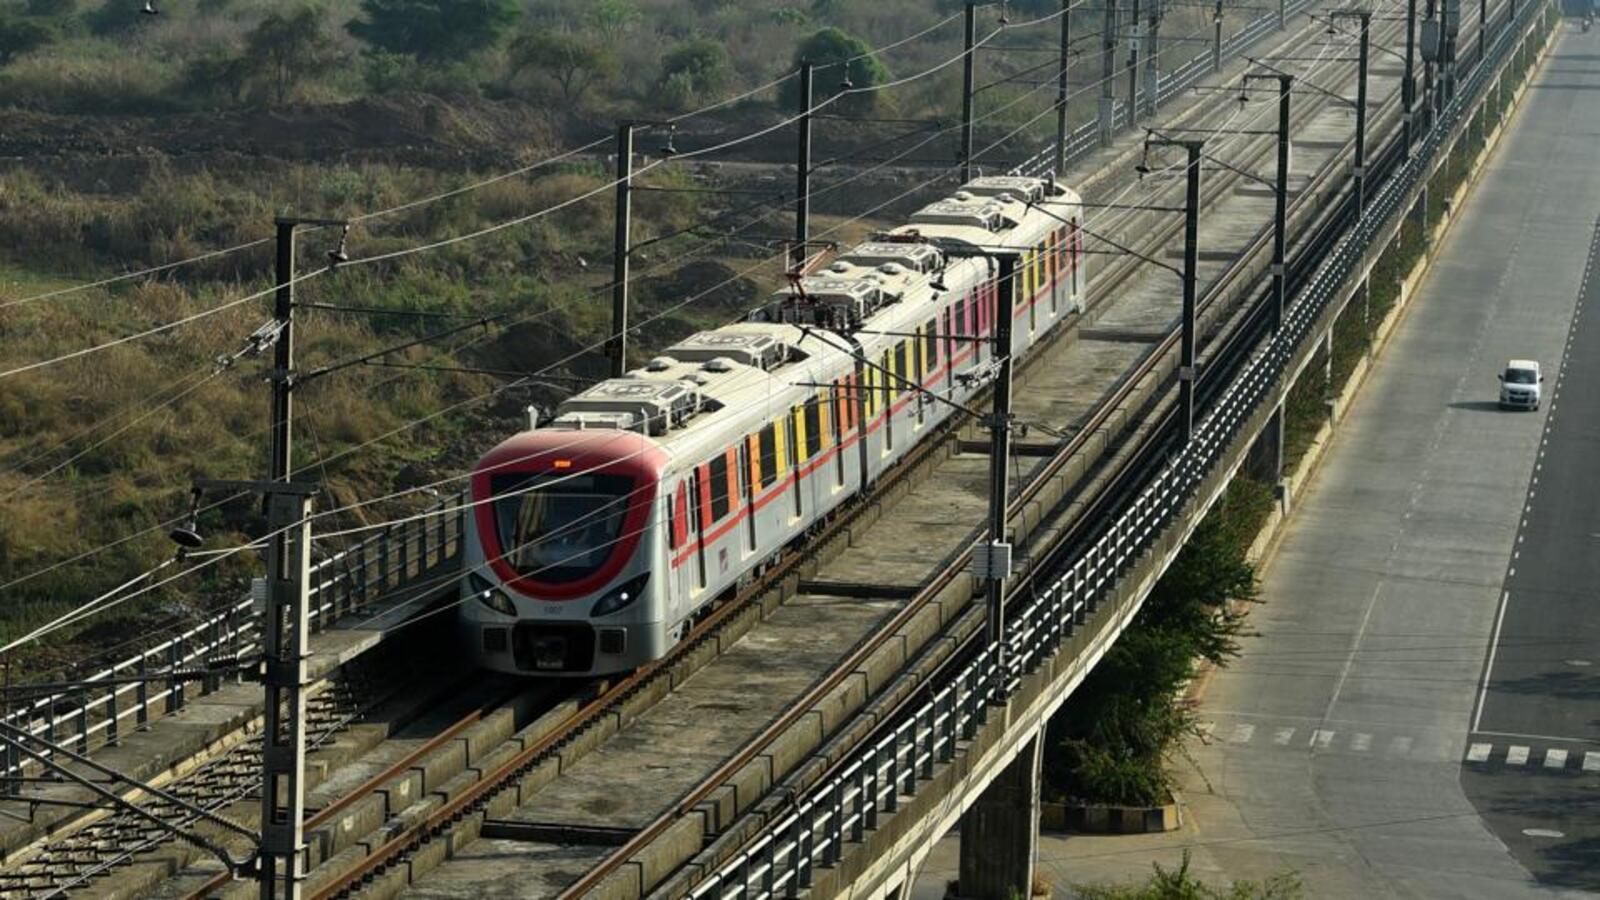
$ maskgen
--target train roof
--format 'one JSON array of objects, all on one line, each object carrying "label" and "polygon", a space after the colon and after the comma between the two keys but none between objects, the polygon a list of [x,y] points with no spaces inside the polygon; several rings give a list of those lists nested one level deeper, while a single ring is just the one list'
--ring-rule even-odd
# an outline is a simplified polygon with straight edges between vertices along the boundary
[{"label": "train roof", "polygon": [[596,430],[629,431],[677,456],[694,460],[727,444],[730,434],[747,434],[772,421],[854,366],[856,352],[872,358],[934,315],[927,305],[944,290],[962,291],[989,271],[983,259],[950,258],[951,247],[1005,247],[1034,242],[1061,222],[1028,203],[1075,206],[1077,195],[1047,179],[999,176],[974,179],[949,197],[926,206],[906,225],[845,250],[828,266],[802,278],[746,321],[696,333],[670,346],[644,366],[594,385],[562,402],[547,429],[553,432]]}]

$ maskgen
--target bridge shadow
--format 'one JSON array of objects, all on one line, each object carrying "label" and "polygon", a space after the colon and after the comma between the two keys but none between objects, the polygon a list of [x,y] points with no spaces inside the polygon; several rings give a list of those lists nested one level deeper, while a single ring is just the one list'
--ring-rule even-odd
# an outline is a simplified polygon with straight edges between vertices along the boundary
[{"label": "bridge shadow", "polygon": [[1495,692],[1565,699],[1600,700],[1600,676],[1558,671],[1537,674],[1515,679],[1494,681],[1490,689]]}]

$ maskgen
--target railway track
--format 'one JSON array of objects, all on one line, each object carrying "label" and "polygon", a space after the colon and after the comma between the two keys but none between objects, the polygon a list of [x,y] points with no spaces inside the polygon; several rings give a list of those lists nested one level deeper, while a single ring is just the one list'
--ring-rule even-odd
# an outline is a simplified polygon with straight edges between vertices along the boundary
[{"label": "railway track", "polygon": [[[419,851],[472,810],[487,808],[509,783],[555,761],[559,767],[577,759],[585,743],[596,743],[642,712],[698,668],[696,659],[732,643],[758,623],[763,605],[810,560],[798,552],[696,626],[677,654],[603,690],[586,703],[570,702],[558,712],[540,718],[528,733],[509,736],[473,758],[474,778],[444,793],[431,809],[404,808],[384,811],[377,825],[359,834],[390,837],[337,878],[325,868],[313,876],[311,888],[323,896],[374,882],[396,858]],[[314,814],[307,831],[314,833],[358,812],[357,807],[383,794],[385,804],[406,773],[483,723],[481,710],[453,722],[428,741],[367,776],[358,785]],[[91,833],[86,828],[74,851],[62,846],[56,859],[69,866],[100,868],[77,886],[89,884],[151,849],[139,841],[160,841],[151,833],[130,843],[121,839],[136,832]],[[1170,347],[1171,338],[1150,355],[1150,362],[1123,384],[1081,430],[1069,449],[1047,462],[1012,505],[1016,511],[1035,501],[1049,479],[1059,474],[1084,443],[1108,424],[1119,401],[1127,400],[1142,377],[1158,370],[1156,363]],[[880,497],[909,489],[906,485],[958,440],[954,426],[939,439],[926,441],[924,450],[884,481]],[[970,551],[962,551],[947,561],[924,595],[933,597],[959,583]],[[793,704],[790,722],[826,696],[854,667],[841,664],[818,688]],[[228,878],[192,873],[178,882],[195,897],[228,891]],[[887,635],[914,621],[929,601],[908,603],[879,633]],[[688,796],[707,796],[738,769],[732,762],[718,769]],[[847,537],[854,518],[839,518],[819,537],[821,545]],[[857,648],[845,662],[860,664],[880,648],[882,641],[870,641]],[[343,851],[337,841],[325,841],[313,859],[335,862]],[[1107,268],[1106,283],[1119,283],[1133,275],[1134,265]],[[763,733],[750,747],[769,746],[781,730],[774,726]],[[234,779],[248,779],[254,766],[234,760]],[[1175,228],[1156,228],[1149,246],[1158,246]],[[139,847],[135,853],[120,851],[108,862],[103,847]],[[1032,358],[1025,374],[1049,354],[1048,349]],[[86,851],[91,846],[103,848],[97,863]],[[207,795],[207,803],[229,796],[226,790]],[[734,757],[748,762],[755,749]],[[639,834],[664,830],[654,825]],[[1212,195],[1226,194],[1226,185]]]},{"label": "railway track", "polygon": [[[438,807],[425,818],[389,838],[341,874],[325,882],[313,875],[313,891],[316,896],[334,896],[373,888],[384,894],[399,888],[402,879],[415,876],[415,863],[397,875],[395,863],[427,852],[460,823],[480,813],[492,821],[516,805],[518,792],[507,789],[549,776],[575,762],[583,745],[596,744],[636,717],[685,677],[695,654],[708,655],[707,643],[729,644],[755,624],[749,602],[772,588],[774,580],[794,577],[787,566],[768,574],[766,581],[741,595],[744,602],[727,603],[695,628],[678,653],[617,684],[536,741],[507,756],[488,775]],[[815,689],[788,704],[792,711],[687,795],[688,800],[634,836],[612,857],[626,861],[629,853],[672,829],[694,805],[707,799],[784,731],[784,727],[815,708],[849,674],[880,650],[886,637],[913,623],[932,600],[960,583],[969,552],[962,550],[942,566],[933,583],[918,595],[927,599],[907,605],[876,630],[880,638],[863,643]],[[1174,340],[1169,338],[1133,378],[1126,379],[1113,398],[1079,434],[1082,439],[1052,460],[1043,476],[1034,480],[1013,507],[1019,511],[1044,493],[1042,485],[1063,472],[1069,461],[1116,414],[1116,400],[1128,399],[1143,376],[1154,373]],[[902,477],[942,448],[943,441],[929,441],[929,454],[896,473]],[[575,885],[573,893],[597,883],[588,875]],[[607,863],[593,870],[602,878],[619,864]],[[839,537],[838,524],[821,538],[822,544]],[[498,825],[490,830],[505,835],[512,830]],[[455,833],[470,838],[471,827]],[[613,844],[618,834],[607,834]]]}]

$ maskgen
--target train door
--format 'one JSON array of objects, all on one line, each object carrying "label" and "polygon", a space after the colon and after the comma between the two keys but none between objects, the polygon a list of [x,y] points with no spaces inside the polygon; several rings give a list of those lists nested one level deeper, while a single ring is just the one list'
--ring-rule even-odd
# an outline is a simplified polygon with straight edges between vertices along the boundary
[{"label": "train door", "polygon": [[700,466],[692,470],[688,503],[691,525],[690,533],[695,549],[693,564],[695,574],[693,584],[695,590],[704,589],[707,585],[707,569],[705,555],[705,531],[708,524],[705,519],[709,504],[709,484],[705,481],[704,466]]},{"label": "train door", "polygon": [[697,564],[692,554],[685,556],[692,540],[689,480],[678,483],[669,500],[667,545],[669,549],[669,590],[670,620],[675,621],[687,613],[690,598],[696,586],[693,573]]}]

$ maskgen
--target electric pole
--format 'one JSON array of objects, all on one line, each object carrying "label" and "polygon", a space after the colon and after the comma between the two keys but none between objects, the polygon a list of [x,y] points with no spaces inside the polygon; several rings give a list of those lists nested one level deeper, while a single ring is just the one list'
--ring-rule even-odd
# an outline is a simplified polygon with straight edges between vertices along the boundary
[{"label": "electric pole", "polygon": [[1128,82],[1128,124],[1131,128],[1138,120],[1140,112],[1138,81],[1138,64],[1142,32],[1140,20],[1140,0],[1133,0],[1130,20],[1129,43],[1129,54],[1127,62]]},{"label": "electric pole", "polygon": [[1280,73],[1246,73],[1245,81],[1273,79],[1278,82],[1278,111],[1277,164],[1274,189],[1275,206],[1274,217],[1273,255],[1271,269],[1274,300],[1272,330],[1275,335],[1282,326],[1286,305],[1286,241],[1287,187],[1289,168],[1291,100],[1293,75]]},{"label": "electric pole", "polygon": [[611,335],[607,345],[607,354],[611,360],[610,377],[620,377],[626,372],[629,292],[629,270],[631,251],[631,189],[634,123],[624,123],[618,127],[616,146],[615,227],[613,270]]},{"label": "electric pole", "polygon": [[1098,115],[1099,144],[1103,147],[1110,146],[1114,133],[1114,84],[1116,45],[1116,0],[1103,0],[1102,76]]},{"label": "electric pole", "polygon": [[1054,158],[1053,173],[1058,180],[1064,178],[1065,155],[1068,136],[1069,61],[1070,47],[1070,10],[1072,0],[1061,0],[1060,46],[1058,67],[1057,94],[1057,137]]},{"label": "electric pole", "polygon": [[[267,601],[262,622],[264,720],[261,772],[261,846],[257,873],[261,900],[299,900],[304,876],[305,730],[309,620],[310,506],[314,487],[292,482],[292,436],[294,373],[294,308],[297,228],[304,225],[349,227],[344,220],[277,218],[274,317],[277,323],[272,374],[270,472],[266,482],[207,482],[200,487],[243,488],[266,494],[269,535],[267,551]],[[329,256],[332,263],[342,259],[342,247]]]},{"label": "electric pole", "polygon": [[1012,348],[1012,325],[1016,292],[1016,269],[1018,258],[1014,252],[998,255],[998,290],[993,339],[994,362],[997,367],[991,419],[989,526],[988,542],[979,550],[980,573],[986,581],[986,642],[993,649],[995,672],[991,688],[991,702],[1001,702],[1004,698],[1009,668],[1006,651],[1004,620],[1006,595],[1005,583],[1011,569],[1011,545],[1008,541],[1006,516],[1009,496],[1009,463],[1011,430]]},{"label": "electric pole", "polygon": [[973,125],[973,111],[975,84],[976,4],[969,1],[965,6],[964,33],[962,126],[961,131],[961,180],[963,184],[972,180],[974,146]]},{"label": "electric pole", "polygon": [[1415,102],[1415,64],[1416,0],[1407,0],[1406,25],[1406,42],[1404,76],[1402,87],[1403,121],[1403,159],[1407,160],[1411,158],[1413,139],[1413,113]]},{"label": "electric pole", "polygon": [[797,269],[804,263],[809,237],[809,203],[811,164],[812,114],[813,98],[814,66],[809,60],[803,60],[800,65],[799,78],[799,109],[797,149],[796,222],[795,245],[790,264]]},{"label": "electric pole", "polygon": [[1216,0],[1213,16],[1214,35],[1212,49],[1212,71],[1217,72],[1221,71],[1222,63],[1223,21],[1224,21],[1222,0]]}]

